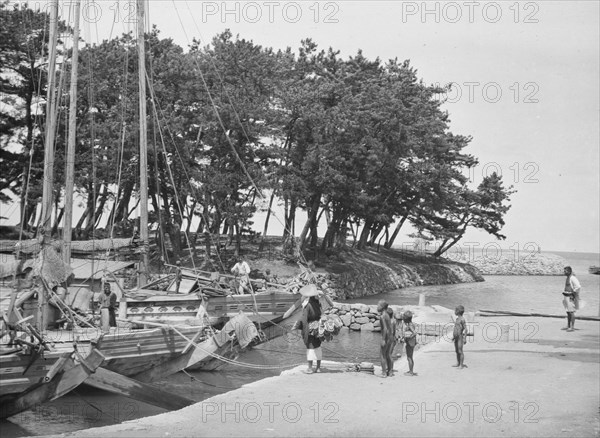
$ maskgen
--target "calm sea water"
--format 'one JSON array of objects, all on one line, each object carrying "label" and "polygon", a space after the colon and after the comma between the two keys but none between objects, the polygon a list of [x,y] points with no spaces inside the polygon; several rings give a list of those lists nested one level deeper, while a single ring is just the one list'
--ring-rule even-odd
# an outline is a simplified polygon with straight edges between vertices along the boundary
[{"label": "calm sea water", "polygon": [[[391,304],[417,304],[420,293],[425,294],[427,303],[452,308],[461,303],[468,310],[488,309],[559,314],[563,313],[561,292],[564,285],[564,276],[533,277],[515,276],[487,276],[485,282],[453,285],[406,288],[354,301],[373,305],[380,299],[385,299]],[[162,409],[90,388],[83,387],[60,399],[23,413],[0,423],[3,438],[61,433],[102,426],[161,413]],[[245,363],[262,365],[263,369],[248,368],[228,366],[217,372],[178,373],[167,380],[157,383],[161,388],[198,401],[238,388],[247,383],[280,374],[282,370],[304,363],[305,355],[304,346],[296,336],[278,338],[249,352],[239,359]],[[363,361],[378,362],[378,334],[351,332],[324,345],[324,359],[357,362]],[[588,274],[588,268],[592,265],[600,266],[600,254],[564,253],[553,253],[561,256],[572,266],[582,285],[581,298],[587,303],[578,315],[598,316],[600,303],[600,276]]]},{"label": "calm sea water", "polygon": [[[530,312],[554,314],[562,314],[564,310],[562,304],[562,296],[565,280],[565,276],[485,276],[485,282],[448,285],[425,286],[400,289],[386,293],[350,301],[368,304],[374,304],[382,298],[392,304],[418,304],[419,294],[425,294],[427,305],[440,305],[452,309],[461,303],[467,311],[486,310],[501,310],[519,312]],[[600,255],[585,253],[565,253],[557,252],[552,254],[560,255],[572,267],[582,286],[580,297],[585,303],[577,314],[584,316],[599,316],[600,275],[589,274],[588,269],[591,265],[600,266]]]}]

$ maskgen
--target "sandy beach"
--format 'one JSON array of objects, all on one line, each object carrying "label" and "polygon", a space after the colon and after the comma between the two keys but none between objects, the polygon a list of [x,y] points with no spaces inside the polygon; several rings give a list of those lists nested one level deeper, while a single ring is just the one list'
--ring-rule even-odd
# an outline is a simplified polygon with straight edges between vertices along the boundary
[{"label": "sandy beach", "polygon": [[[211,436],[243,437],[308,436],[544,436],[586,437],[599,435],[600,427],[600,358],[599,353],[600,323],[579,320],[575,332],[561,330],[566,321],[553,318],[476,317],[475,331],[465,348],[466,369],[452,368],[455,361],[453,344],[443,339],[423,346],[415,356],[415,377],[404,376],[407,366],[405,356],[396,361],[394,378],[378,377],[379,367],[375,367],[375,375],[340,371],[338,366],[326,362],[324,373],[307,375],[301,367],[285,372],[280,376],[262,380],[178,411],[109,426],[60,435],[88,437]],[[509,342],[500,339],[500,324],[509,324]]]}]

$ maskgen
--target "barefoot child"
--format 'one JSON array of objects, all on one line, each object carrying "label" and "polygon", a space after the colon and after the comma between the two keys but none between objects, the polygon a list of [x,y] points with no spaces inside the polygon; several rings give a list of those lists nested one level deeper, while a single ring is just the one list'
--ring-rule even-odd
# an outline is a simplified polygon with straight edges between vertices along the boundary
[{"label": "barefoot child", "polygon": [[466,342],[467,331],[467,327],[466,322],[463,316],[464,312],[464,307],[460,305],[456,307],[455,312],[456,317],[453,333],[453,338],[457,360],[457,364],[452,366],[462,369],[467,367],[464,363],[464,358],[463,347]]},{"label": "barefoot child", "polygon": [[397,322],[392,308],[388,306],[387,311],[390,318],[391,324],[391,335],[392,340],[391,345],[388,352],[388,359],[390,364],[390,368],[388,372],[389,377],[394,375],[393,363],[394,365],[393,356],[394,349],[397,343]]},{"label": "barefoot child", "polygon": [[389,377],[393,375],[393,363],[392,354],[394,338],[394,328],[388,312],[388,303],[381,299],[378,303],[377,308],[380,313],[380,318],[382,338],[380,348],[380,355],[382,371],[382,377]]},{"label": "barefoot child", "polygon": [[406,311],[403,316],[403,334],[402,338],[405,344],[406,354],[409,367],[409,371],[403,374],[410,376],[417,376],[417,373],[414,372],[414,366],[413,353],[417,342],[415,325],[412,321],[412,317],[413,315],[411,311]]}]

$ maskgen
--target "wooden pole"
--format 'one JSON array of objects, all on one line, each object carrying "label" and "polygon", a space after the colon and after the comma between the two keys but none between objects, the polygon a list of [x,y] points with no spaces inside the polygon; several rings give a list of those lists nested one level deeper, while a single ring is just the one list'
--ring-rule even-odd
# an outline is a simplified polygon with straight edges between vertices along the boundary
[{"label": "wooden pole", "polygon": [[[44,257],[43,249],[44,241],[46,235],[50,230],[50,224],[53,198],[54,146],[54,142],[56,126],[55,108],[56,64],[58,33],[58,0],[52,0],[50,11],[49,49],[48,70],[48,78],[46,108],[46,126],[44,152],[44,170],[42,200],[42,210],[38,232],[38,236],[42,238],[42,250],[39,257]],[[49,312],[47,298],[45,291],[41,288],[38,294],[38,304],[37,327],[42,333],[47,328]]]},{"label": "wooden pole", "polygon": [[71,64],[70,103],[69,112],[69,132],[66,164],[65,191],[65,204],[63,234],[63,259],[65,263],[70,264],[71,254],[72,223],[74,190],[74,163],[76,139],[76,125],[78,70],[78,62],[79,50],[78,51],[79,34],[80,0],[75,3],[74,20],[73,49]]},{"label": "wooden pole", "polygon": [[58,31],[58,0],[51,0],[50,15],[49,46],[48,73],[47,95],[46,102],[46,126],[44,152],[44,173],[42,201],[41,229],[49,228],[52,208],[52,199],[54,163],[54,143],[56,127],[55,108],[56,94],[55,96],[56,80],[56,66]]},{"label": "wooden pole", "polygon": [[145,0],[137,0],[137,9],[138,51],[139,95],[139,115],[140,137],[140,236],[142,244],[139,271],[139,287],[143,286],[147,283],[149,238],[148,227],[148,206],[147,202],[148,198],[147,175],[147,136],[146,119],[147,115],[146,106],[146,86],[145,53],[144,28],[145,20]]}]

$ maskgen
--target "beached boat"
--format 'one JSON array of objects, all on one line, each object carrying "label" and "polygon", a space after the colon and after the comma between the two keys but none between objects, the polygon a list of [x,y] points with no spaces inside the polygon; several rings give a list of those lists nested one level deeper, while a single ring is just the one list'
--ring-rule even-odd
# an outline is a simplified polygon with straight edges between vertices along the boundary
[{"label": "beached boat", "polygon": [[53,400],[69,392],[81,384],[98,368],[105,358],[97,349],[93,348],[86,354],[82,354],[71,347],[71,351],[62,351],[58,349],[44,352],[40,352],[35,349],[27,350],[20,347],[10,349],[0,348],[0,373],[2,377],[0,381],[0,418],[6,418],[31,408],[41,403]]},{"label": "beached boat", "polygon": [[[233,302],[228,296],[204,304],[209,312],[219,316],[211,325],[206,318],[203,324],[191,325],[184,322],[161,323],[154,319],[125,318],[120,327],[112,327],[108,333],[102,333],[97,327],[73,327],[67,330],[53,329],[47,330],[36,345],[44,345],[44,351],[25,340],[29,333],[17,331],[17,344],[30,346],[25,350],[10,351],[8,345],[9,335],[5,332],[1,348],[4,354],[0,359],[0,371],[3,377],[0,387],[0,400],[11,401],[11,406],[20,406],[26,410],[30,405],[57,398],[82,383],[169,409],[184,407],[189,401],[141,383],[159,380],[185,369],[213,370],[235,359],[245,349],[285,334],[289,328],[301,315],[301,301],[289,293],[285,301],[274,297],[258,299],[263,312],[247,315],[242,310],[247,305],[242,302]],[[38,389],[40,380],[50,374],[57,375],[61,365],[65,371],[47,383],[46,389]],[[18,409],[12,407],[5,410],[6,415],[14,415]],[[34,390],[45,395],[32,398],[29,394]],[[24,397],[33,401],[28,404],[18,401]],[[74,359],[66,360],[68,355],[74,355]],[[35,318],[38,314],[34,313],[27,318]],[[55,393],[49,390],[57,385]],[[280,311],[283,306],[287,306],[284,312]],[[38,350],[44,354],[35,355]],[[29,300],[24,300],[25,308]]]},{"label": "beached boat", "polygon": [[589,273],[591,274],[600,275],[600,267],[598,266],[590,266],[589,269]]}]

